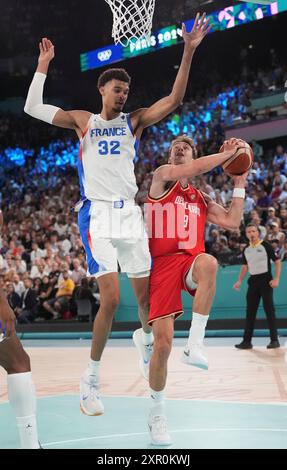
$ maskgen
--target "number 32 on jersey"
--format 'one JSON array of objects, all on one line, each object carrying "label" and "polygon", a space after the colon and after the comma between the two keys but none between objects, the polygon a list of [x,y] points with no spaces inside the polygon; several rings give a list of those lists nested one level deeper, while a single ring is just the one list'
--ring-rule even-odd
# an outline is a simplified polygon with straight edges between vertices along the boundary
[{"label": "number 32 on jersey", "polygon": [[105,156],[110,154],[111,155],[120,155],[120,142],[118,141],[107,141],[103,140],[98,142],[99,152],[99,154]]}]

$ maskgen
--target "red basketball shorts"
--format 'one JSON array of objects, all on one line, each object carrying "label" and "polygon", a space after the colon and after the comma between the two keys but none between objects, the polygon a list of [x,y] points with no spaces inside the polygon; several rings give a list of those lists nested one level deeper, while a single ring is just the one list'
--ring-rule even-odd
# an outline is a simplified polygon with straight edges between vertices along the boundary
[{"label": "red basketball shorts", "polygon": [[158,257],[153,259],[152,269],[150,279],[150,307],[148,321],[149,324],[158,319],[170,316],[179,317],[183,312],[181,293],[182,289],[194,296],[196,291],[197,290],[190,290],[185,283],[185,278],[193,263],[200,253],[196,253],[195,255],[185,254],[177,254]]}]

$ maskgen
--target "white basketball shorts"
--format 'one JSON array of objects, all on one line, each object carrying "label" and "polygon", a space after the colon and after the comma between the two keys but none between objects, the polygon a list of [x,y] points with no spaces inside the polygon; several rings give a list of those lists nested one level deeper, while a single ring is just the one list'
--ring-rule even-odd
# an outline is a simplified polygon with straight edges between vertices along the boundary
[{"label": "white basketball shorts", "polygon": [[151,267],[151,257],[149,252],[148,239],[141,210],[133,201],[118,201],[110,202],[85,200],[79,211],[78,218],[78,223],[82,241],[85,249],[88,266],[88,276],[99,277],[106,274],[118,272],[118,262],[120,266],[121,272],[127,273],[128,277],[144,277],[149,276]]}]

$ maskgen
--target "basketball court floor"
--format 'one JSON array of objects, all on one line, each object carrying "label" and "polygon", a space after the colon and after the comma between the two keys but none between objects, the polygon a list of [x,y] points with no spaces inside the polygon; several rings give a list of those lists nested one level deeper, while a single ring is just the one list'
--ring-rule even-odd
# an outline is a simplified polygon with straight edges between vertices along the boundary
[{"label": "basketball court floor", "polygon": [[[266,350],[267,338],[254,338],[254,350],[243,351],[233,348],[239,338],[207,338],[205,342],[211,368],[207,371],[190,367],[180,362],[180,358],[185,339],[176,338],[170,360],[166,391],[169,426],[173,442],[171,449],[236,448],[287,449],[287,354],[284,346],[285,338],[281,338],[282,349]],[[152,449],[147,431],[147,417],[149,409],[149,391],[148,384],[139,372],[137,352],[130,339],[111,339],[108,344],[102,360],[102,394],[106,413],[98,417],[87,417],[80,412],[78,391],[79,379],[89,359],[90,340],[27,340],[22,343],[30,354],[38,399],[38,423],[40,440],[44,449]],[[0,370],[0,449],[19,448],[18,436],[14,417],[8,403],[5,372]]]}]

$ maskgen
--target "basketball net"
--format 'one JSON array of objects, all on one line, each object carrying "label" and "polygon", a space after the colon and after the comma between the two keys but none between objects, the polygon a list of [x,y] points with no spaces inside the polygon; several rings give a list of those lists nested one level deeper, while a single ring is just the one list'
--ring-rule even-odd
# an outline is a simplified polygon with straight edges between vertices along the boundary
[{"label": "basketball net", "polygon": [[115,44],[119,43],[126,46],[134,39],[144,38],[149,39],[151,34],[152,20],[154,12],[155,0],[105,0],[109,5],[113,14],[113,23],[112,34]]}]

